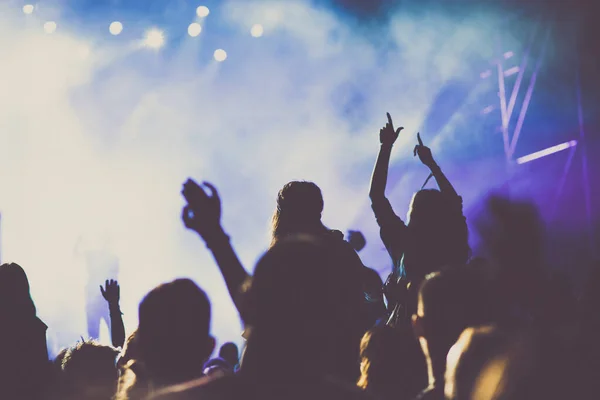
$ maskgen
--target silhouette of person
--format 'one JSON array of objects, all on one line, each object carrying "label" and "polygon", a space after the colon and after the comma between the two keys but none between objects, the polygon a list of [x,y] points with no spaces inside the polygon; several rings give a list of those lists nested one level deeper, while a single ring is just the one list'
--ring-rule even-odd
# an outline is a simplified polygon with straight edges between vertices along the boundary
[{"label": "silhouette of person", "polygon": [[381,145],[374,170],[369,194],[382,239],[395,266],[387,281],[385,292],[388,302],[388,309],[391,313],[390,323],[399,321],[402,316],[406,322],[416,310],[417,287],[426,275],[448,265],[461,265],[466,263],[471,255],[468,240],[468,230],[462,210],[462,201],[435,161],[429,148],[424,145],[419,134],[417,136],[418,142],[414,150],[414,155],[419,157],[420,161],[429,168],[438,185],[441,190],[427,189],[417,191],[412,200],[407,224],[394,211],[385,193],[389,164],[392,148],[402,128],[394,129],[391,117],[388,112],[388,123],[380,131],[380,141]]},{"label": "silhouette of person", "polygon": [[86,236],[82,236],[79,240],[76,246],[75,253],[83,259],[87,273],[87,279],[85,287],[85,303],[87,326],[87,332],[89,337],[95,339],[99,339],[100,327],[103,320],[110,327],[110,316],[109,309],[99,287],[103,285],[107,279],[118,279],[119,269],[119,261],[117,256],[111,251],[109,241],[107,235],[99,240]]},{"label": "silhouette of person", "polygon": [[0,398],[7,399],[35,399],[44,392],[51,372],[51,365],[48,358],[46,335],[47,326],[36,316],[36,308],[30,294],[29,282],[25,271],[18,265],[14,263],[0,265]]}]

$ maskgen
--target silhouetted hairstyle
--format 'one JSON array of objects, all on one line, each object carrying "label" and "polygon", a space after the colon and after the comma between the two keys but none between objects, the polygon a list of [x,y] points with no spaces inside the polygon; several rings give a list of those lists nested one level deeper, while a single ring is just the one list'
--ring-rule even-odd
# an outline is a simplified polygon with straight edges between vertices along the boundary
[{"label": "silhouetted hairstyle", "polygon": [[206,295],[195,283],[188,279],[178,279],[159,286],[148,293],[139,305],[139,324],[136,338],[140,356],[151,380],[159,384],[169,384],[182,382],[201,376],[203,364],[210,355],[215,343],[209,333],[210,329],[211,310],[210,303]]},{"label": "silhouetted hairstyle", "polygon": [[324,203],[320,188],[315,184],[311,182],[301,181],[293,181],[286,184],[279,192],[277,198],[277,206],[274,214],[272,218],[271,239],[271,247],[279,240],[291,234],[312,234],[316,235],[327,232],[327,228],[322,224],[321,219]]}]

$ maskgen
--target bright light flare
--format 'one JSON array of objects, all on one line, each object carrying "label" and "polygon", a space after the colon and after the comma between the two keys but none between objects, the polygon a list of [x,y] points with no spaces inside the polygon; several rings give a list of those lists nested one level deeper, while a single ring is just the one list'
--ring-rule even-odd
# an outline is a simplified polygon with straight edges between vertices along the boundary
[{"label": "bright light flare", "polygon": [[28,15],[33,13],[34,9],[34,6],[30,4],[26,4],[28,5],[24,5],[22,10],[23,10],[24,13]]},{"label": "bright light flare", "polygon": [[49,34],[56,32],[57,26],[56,22],[52,21],[49,21],[44,24],[44,31]]},{"label": "bright light flare", "polygon": [[263,26],[259,24],[254,24],[256,25],[253,25],[250,32],[253,37],[257,38],[262,36],[264,32]]},{"label": "bright light flare", "polygon": [[208,7],[204,6],[199,6],[196,11],[197,16],[201,18],[207,17],[210,13],[210,11]]},{"label": "bright light flare", "polygon": [[164,32],[157,29],[150,29],[146,34],[144,42],[145,46],[150,48],[157,49],[161,48],[164,44],[165,40]]},{"label": "bright light flare", "polygon": [[225,50],[221,49],[217,49],[214,53],[214,59],[219,62],[222,62],[226,60],[227,56],[227,54]]},{"label": "bright light flare", "polygon": [[517,164],[523,164],[543,157],[549,155],[568,149],[577,145],[577,140],[573,140],[568,142],[557,145],[551,147],[528,155],[521,157],[516,160]]},{"label": "bright light flare", "polygon": [[112,35],[116,36],[122,33],[123,29],[123,25],[122,23],[118,21],[115,21],[111,23],[109,27],[109,31]]},{"label": "bright light flare", "polygon": [[199,36],[202,30],[202,28],[200,24],[196,23],[191,23],[188,27],[188,32],[189,36],[194,37],[195,37]]}]

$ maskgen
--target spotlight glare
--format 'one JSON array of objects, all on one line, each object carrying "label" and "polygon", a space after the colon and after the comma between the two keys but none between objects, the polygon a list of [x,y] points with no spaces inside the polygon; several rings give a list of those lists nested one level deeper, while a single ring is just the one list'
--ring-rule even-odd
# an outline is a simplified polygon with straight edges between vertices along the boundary
[{"label": "spotlight glare", "polygon": [[30,4],[26,4],[28,5],[24,5],[22,10],[23,10],[24,13],[30,15],[28,14],[32,14],[34,10],[34,6]]},{"label": "spotlight glare", "polygon": [[201,33],[202,29],[201,25],[197,23],[191,23],[188,27],[188,32],[189,36],[194,37],[196,37]]},{"label": "spotlight glare", "polygon": [[44,31],[49,34],[50,34],[55,32],[57,28],[57,24],[53,21],[49,21],[44,24]]},{"label": "spotlight glare", "polygon": [[219,62],[220,62],[224,61],[227,57],[227,54],[225,50],[221,49],[217,49],[214,53],[214,59]]},{"label": "spotlight glare", "polygon": [[157,29],[152,29],[147,32],[144,42],[144,45],[151,48],[157,49],[161,48],[164,44],[165,40],[163,32]]},{"label": "spotlight glare", "polygon": [[118,21],[115,21],[111,23],[109,27],[109,32],[113,35],[118,35],[123,32],[123,27],[122,23]]},{"label": "spotlight glare", "polygon": [[210,13],[210,11],[208,7],[204,6],[199,6],[196,11],[198,17],[202,18],[207,17]]},{"label": "spotlight glare", "polygon": [[263,26],[259,24],[256,24],[252,26],[251,31],[251,35],[256,38],[260,37],[263,35],[264,31]]}]

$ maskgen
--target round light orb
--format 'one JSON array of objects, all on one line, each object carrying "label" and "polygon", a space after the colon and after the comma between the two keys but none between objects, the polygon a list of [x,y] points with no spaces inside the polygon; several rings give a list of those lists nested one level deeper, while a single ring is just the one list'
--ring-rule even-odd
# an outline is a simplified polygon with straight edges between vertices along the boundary
[{"label": "round light orb", "polygon": [[28,14],[32,14],[34,10],[34,6],[30,4],[26,4],[28,5],[24,5],[22,10],[23,10],[24,13],[30,15]]},{"label": "round light orb", "polygon": [[49,21],[44,24],[44,31],[49,34],[56,32],[57,26],[56,22],[52,21]]},{"label": "round light orb", "polygon": [[260,24],[256,24],[254,25],[253,25],[250,32],[253,37],[257,38],[262,36],[264,32],[263,26]]},{"label": "round light orb", "polygon": [[157,29],[152,29],[147,32],[144,42],[144,46],[152,48],[157,49],[161,48],[164,44],[165,40],[164,33]]},{"label": "round light orb", "polygon": [[120,34],[123,30],[123,25],[122,23],[118,21],[115,21],[111,23],[109,27],[109,31],[111,34],[115,36]]},{"label": "round light orb", "polygon": [[225,50],[221,49],[217,49],[214,53],[214,59],[219,62],[222,62],[226,60],[227,56],[227,54]]},{"label": "round light orb", "polygon": [[199,6],[196,11],[198,17],[202,18],[207,17],[210,13],[210,11],[208,7],[204,6]]},{"label": "round light orb", "polygon": [[201,25],[198,23],[191,23],[188,27],[188,32],[189,36],[193,37],[197,37],[201,33],[202,29]]}]

